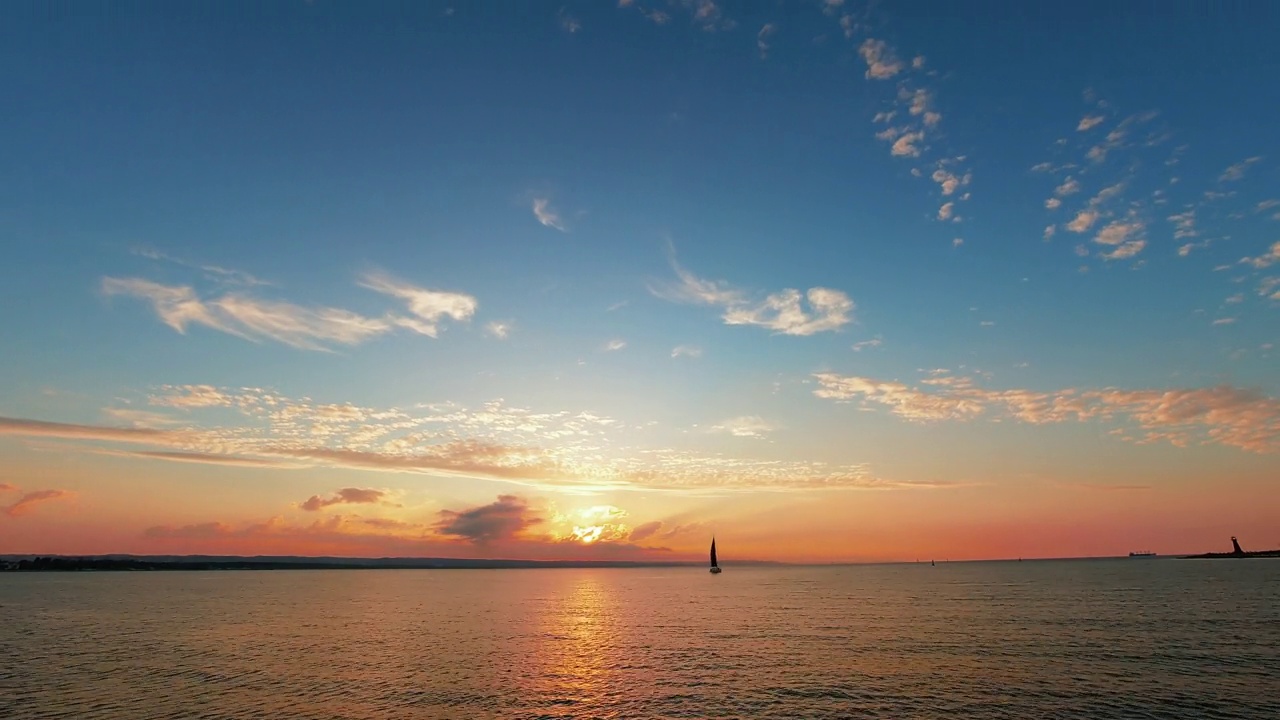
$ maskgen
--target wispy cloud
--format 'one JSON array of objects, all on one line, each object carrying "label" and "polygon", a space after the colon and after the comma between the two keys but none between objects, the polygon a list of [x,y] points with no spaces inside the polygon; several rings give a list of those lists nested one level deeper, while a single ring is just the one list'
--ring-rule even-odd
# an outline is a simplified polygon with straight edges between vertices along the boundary
[{"label": "wispy cloud", "polygon": [[757,46],[761,59],[767,58],[770,48],[769,39],[776,31],[776,25],[770,23],[762,26],[757,35]]},{"label": "wispy cloud", "polygon": [[1090,115],[1082,118],[1077,125],[1077,131],[1084,132],[1093,128],[1105,121],[1104,117],[1100,115]]},{"label": "wispy cloud", "polygon": [[63,499],[71,497],[72,493],[64,490],[54,489],[46,489],[24,493],[17,501],[5,508],[5,514],[11,517],[17,517],[27,514],[37,505],[52,500]]},{"label": "wispy cloud", "polygon": [[550,200],[547,198],[535,198],[532,202],[532,211],[536,219],[544,226],[553,228],[562,232],[568,232],[567,226],[563,222],[558,212],[550,206]]},{"label": "wispy cloud", "polygon": [[712,431],[730,434],[736,437],[761,438],[774,431],[775,427],[758,416],[742,416],[729,419],[712,427]]},{"label": "wispy cloud", "polygon": [[1262,159],[1261,156],[1254,156],[1226,168],[1219,177],[1219,182],[1226,182],[1237,181],[1243,178],[1248,168]]},{"label": "wispy cloud", "polygon": [[462,293],[434,290],[418,287],[394,278],[382,272],[365,273],[360,282],[362,287],[402,300],[415,318],[390,318],[393,323],[434,338],[438,336],[440,321],[446,317],[459,321],[469,321],[477,309],[477,300],[473,297]]},{"label": "wispy cloud", "polygon": [[582,29],[581,22],[575,17],[567,12],[565,8],[561,8],[558,15],[561,28],[566,32],[572,34],[577,32]]},{"label": "wispy cloud", "polygon": [[671,352],[671,357],[674,358],[684,357],[697,358],[702,356],[702,349],[696,346],[682,345],[674,348]]},{"label": "wispy cloud", "polygon": [[[644,428],[585,412],[534,412],[495,401],[474,410],[448,403],[410,410],[365,408],[354,405],[295,400],[256,388],[216,389],[226,403],[187,407],[191,422],[181,429],[94,426],[0,417],[0,436],[51,438],[76,441],[62,448],[138,459],[294,470],[307,466],[505,481],[533,487],[566,490],[636,489],[695,494],[754,491],[786,491],[809,488],[872,488],[917,487],[921,485],[877,477],[866,465],[755,459],[636,446]],[[213,396],[208,391],[172,388],[153,397],[155,405],[183,405],[187,398]],[[228,426],[224,423],[228,409],[240,413],[246,421]],[[217,425],[198,422],[205,412],[221,420]]]},{"label": "wispy cloud", "polygon": [[[804,336],[835,330],[851,322],[855,304],[843,291],[819,287],[811,288],[804,294],[795,289],[787,289],[771,294],[759,301],[750,300],[742,291],[734,289],[722,282],[701,279],[679,266],[672,257],[671,263],[679,279],[679,283],[667,283],[649,287],[653,294],[666,300],[717,306],[721,308],[723,321],[730,325],[750,325],[768,328],[781,334]],[[804,299],[809,304],[808,311],[803,306]]]},{"label": "wispy cloud", "polygon": [[1256,391],[1221,385],[1204,388],[1141,390],[1102,389],[1044,392],[1021,389],[993,390],[978,387],[970,377],[942,373],[921,381],[920,386],[856,376],[821,373],[814,375],[820,386],[813,393],[820,398],[885,406],[902,418],[916,422],[967,421],[986,416],[994,420],[1009,418],[1032,424],[1062,423],[1068,420],[1129,423],[1133,428],[1119,427],[1116,436],[1142,443],[1165,441],[1181,447],[1196,441],[1208,444],[1221,444],[1259,453],[1280,452],[1280,401]]},{"label": "wispy cloud", "polygon": [[1266,268],[1280,261],[1280,240],[1271,245],[1269,249],[1261,255],[1254,257],[1244,257],[1241,262],[1246,263],[1258,269]]},{"label": "wispy cloud", "polygon": [[621,339],[614,339],[607,342],[604,347],[604,350],[608,352],[615,352],[624,349],[627,345],[626,341]]},{"label": "wispy cloud", "polygon": [[379,318],[367,317],[351,311],[329,307],[305,307],[286,302],[261,299],[238,293],[230,293],[203,300],[191,286],[169,286],[138,278],[103,277],[100,290],[107,296],[123,295],[148,301],[162,322],[183,335],[191,325],[200,325],[251,341],[271,340],[302,349],[328,351],[332,345],[357,345],[401,327],[432,337],[438,334],[437,321],[446,315],[458,320],[468,320],[476,307],[476,299],[462,294],[427,290],[393,280],[384,275],[370,273],[360,282],[362,286],[405,300],[415,317],[403,317],[391,313]]},{"label": "wispy cloud", "polygon": [[937,219],[941,221],[946,221],[952,218],[954,210],[954,202],[947,202],[940,207],[937,214]]},{"label": "wispy cloud", "polygon": [[102,413],[111,420],[126,423],[133,427],[160,428],[178,425],[182,423],[181,419],[166,414],[134,408],[105,408]]},{"label": "wispy cloud", "polygon": [[858,342],[853,344],[850,348],[855,352],[860,352],[866,348],[871,348],[880,347],[884,342],[879,338],[874,338],[872,339]]},{"label": "wispy cloud", "polygon": [[171,263],[185,267],[202,271],[205,275],[206,279],[229,285],[254,286],[267,286],[273,284],[246,272],[206,263],[197,263],[182,259],[176,257],[152,248],[144,247],[138,247],[133,250],[133,254],[153,260]]},{"label": "wispy cloud", "polygon": [[867,38],[859,48],[859,53],[863,58],[867,65],[866,77],[872,79],[888,79],[893,77],[903,70],[903,64],[884,41]]},{"label": "wispy cloud", "polygon": [[498,339],[506,339],[509,335],[513,325],[509,322],[492,321],[486,325],[485,329],[488,334]]}]

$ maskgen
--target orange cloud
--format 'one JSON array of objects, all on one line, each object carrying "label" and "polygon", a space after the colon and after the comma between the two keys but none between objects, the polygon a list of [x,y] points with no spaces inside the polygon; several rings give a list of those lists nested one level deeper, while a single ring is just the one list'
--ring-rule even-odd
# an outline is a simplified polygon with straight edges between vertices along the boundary
[{"label": "orange cloud", "polygon": [[928,389],[910,386],[905,383],[829,373],[814,374],[820,385],[814,392],[815,396],[842,401],[856,400],[888,406],[894,414],[912,421],[973,420],[980,416],[1004,414],[1033,425],[1074,420],[1128,421],[1144,432],[1138,433],[1122,428],[1117,431],[1118,437],[1142,443],[1165,441],[1180,447],[1195,441],[1232,446],[1260,454],[1280,450],[1280,400],[1255,391],[1226,385],[1201,388],[1150,390],[1125,390],[1110,388],[1095,390],[1066,389],[1045,393],[1023,389],[991,390],[977,387],[970,378],[951,375],[944,371],[935,371],[934,376],[921,381]]}]

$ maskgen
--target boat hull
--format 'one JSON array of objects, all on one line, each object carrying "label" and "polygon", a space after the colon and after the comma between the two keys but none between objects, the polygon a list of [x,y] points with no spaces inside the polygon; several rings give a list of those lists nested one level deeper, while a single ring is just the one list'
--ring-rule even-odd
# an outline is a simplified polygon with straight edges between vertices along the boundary
[{"label": "boat hull", "polygon": [[717,567],[714,567],[710,568],[710,573],[713,574],[719,574],[722,572],[721,568]]}]

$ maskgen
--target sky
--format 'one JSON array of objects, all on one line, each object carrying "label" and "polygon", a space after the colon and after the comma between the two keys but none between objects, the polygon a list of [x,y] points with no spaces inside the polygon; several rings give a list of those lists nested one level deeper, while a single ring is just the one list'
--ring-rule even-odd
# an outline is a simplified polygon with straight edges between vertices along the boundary
[{"label": "sky", "polygon": [[1135,549],[1169,553],[1280,547],[1280,173],[1278,8],[1268,4],[940,2],[637,0],[522,4],[298,1],[6,4],[0,33],[0,469],[0,553],[408,556],[701,560],[714,533],[721,558],[815,562],[1123,555]]}]

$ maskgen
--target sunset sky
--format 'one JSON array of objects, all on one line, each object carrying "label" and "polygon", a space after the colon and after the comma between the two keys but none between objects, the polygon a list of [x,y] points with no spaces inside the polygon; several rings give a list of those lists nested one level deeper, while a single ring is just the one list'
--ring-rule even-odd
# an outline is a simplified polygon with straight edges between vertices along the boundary
[{"label": "sunset sky", "polygon": [[702,559],[714,532],[722,560],[853,561],[1114,555],[1144,548],[1166,553],[1280,546],[1280,177],[1278,5],[1196,6],[1186,3],[725,2],[706,0],[537,3],[13,3],[0,21],[0,464],[0,553],[88,553]]}]

